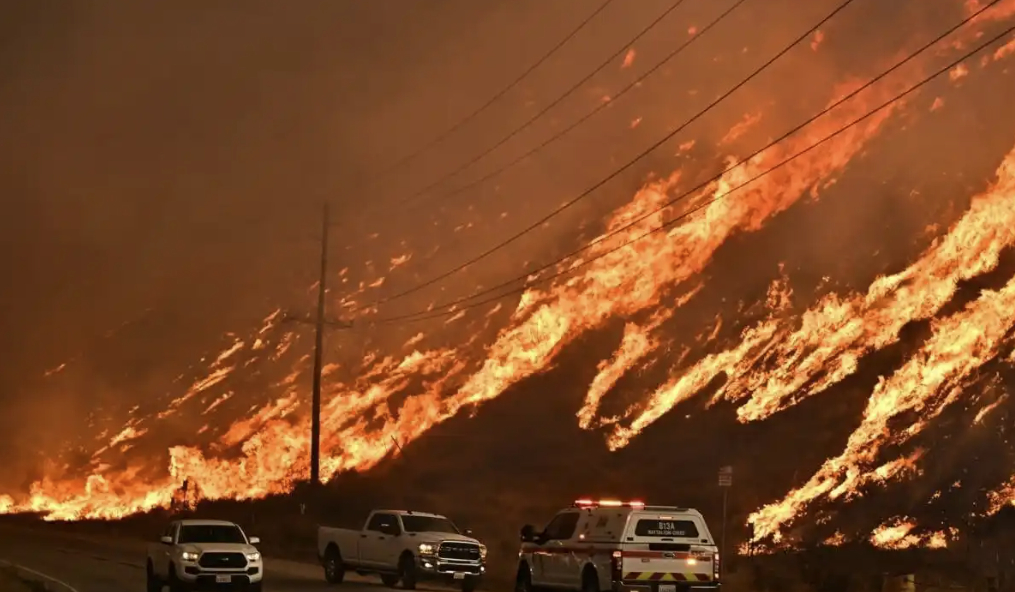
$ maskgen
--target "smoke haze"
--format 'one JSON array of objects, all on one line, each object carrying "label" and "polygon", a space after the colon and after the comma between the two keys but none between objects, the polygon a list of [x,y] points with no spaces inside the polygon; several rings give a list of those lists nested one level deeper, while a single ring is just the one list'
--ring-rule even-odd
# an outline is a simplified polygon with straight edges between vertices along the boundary
[{"label": "smoke haze", "polygon": [[[308,334],[279,325],[272,311],[312,309],[322,201],[333,205],[329,305],[336,316],[400,292],[500,243],[619,168],[741,80],[840,2],[750,1],[618,100],[614,95],[734,4],[689,0],[588,83],[476,165],[443,179],[534,115],[605,60],[670,5],[670,1],[616,2],[530,77],[440,145],[377,177],[487,101],[596,9],[600,0],[442,2],[249,3],[243,5],[27,3],[0,19],[0,197],[3,201],[0,310],[0,451],[0,490],[20,494],[44,476],[55,497],[78,495],[73,484],[88,474],[110,475],[110,499],[129,499],[144,478],[160,493],[186,475],[224,497],[255,497],[284,487],[278,458],[298,462],[308,388]],[[690,422],[671,440],[649,426],[699,392],[722,401],[710,427],[749,412],[766,427],[741,431],[694,470],[707,477],[718,462],[749,458],[764,442],[785,464],[750,496],[751,511],[783,496],[840,451],[880,388],[877,376],[906,376],[907,359],[937,360],[927,326],[881,329],[904,312],[873,318],[882,297],[956,273],[941,284],[955,288],[963,266],[931,250],[976,201],[1004,203],[1004,158],[1012,148],[1015,120],[1006,114],[1015,94],[1005,56],[986,52],[848,134],[691,220],[554,283],[514,298],[473,311],[464,321],[358,326],[329,338],[328,414],[333,470],[370,469],[417,439],[428,448],[427,430],[468,408],[493,432],[500,419],[576,451],[624,449],[627,466],[650,466],[656,452],[698,438]],[[885,69],[970,13],[976,2],[857,0],[820,31],[659,149],[541,228],[444,281],[380,307],[381,316],[415,312],[527,272],[714,176]],[[764,155],[749,168],[767,167],[874,107],[1011,22],[1010,0],[963,32],[795,137],[778,157]],[[984,329],[985,357],[955,380],[968,380],[1006,351],[1011,326],[949,301],[911,317],[913,325],[965,312]],[[792,422],[778,413],[808,399],[835,430],[781,442],[774,436]],[[482,183],[457,191],[545,141],[604,101],[610,106],[544,149]],[[880,275],[904,273],[919,260],[927,269],[863,300]],[[560,392],[531,405],[539,414],[494,398],[505,393]],[[732,172],[685,201],[697,205],[740,178]],[[1004,259],[981,271],[1001,274],[988,288],[1000,290],[1011,269]],[[903,349],[856,371],[856,360],[896,345]],[[535,461],[512,470],[545,477],[554,465]],[[241,456],[247,491],[228,490]],[[588,406],[592,434],[574,427],[574,414]],[[489,459],[518,458],[516,453],[483,444]],[[925,303],[946,288],[931,283]],[[817,395],[842,381],[835,397]],[[955,300],[976,304],[976,290]],[[758,367],[777,366],[764,381]]]}]

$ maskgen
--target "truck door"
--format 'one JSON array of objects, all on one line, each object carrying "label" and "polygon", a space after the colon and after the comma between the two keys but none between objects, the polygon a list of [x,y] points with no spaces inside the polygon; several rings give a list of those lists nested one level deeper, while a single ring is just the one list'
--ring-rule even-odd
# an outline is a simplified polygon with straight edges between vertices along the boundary
[{"label": "truck door", "polygon": [[579,518],[579,512],[575,510],[569,510],[560,513],[549,523],[544,531],[545,541],[541,547],[542,555],[537,559],[537,563],[541,564],[542,570],[540,581],[547,585],[556,586],[568,584],[575,576],[570,572],[578,569],[575,563],[575,550],[571,540],[575,532]]},{"label": "truck door", "polygon": [[396,514],[390,514],[390,520],[385,520],[381,525],[383,538],[378,541],[377,552],[377,563],[383,567],[397,568],[400,556],[406,545],[401,537],[404,530],[400,517]]},{"label": "truck door", "polygon": [[166,527],[159,535],[160,539],[155,546],[153,553],[153,568],[156,574],[163,578],[168,578],[169,564],[174,546],[161,543],[161,537],[169,536],[175,544],[178,522],[170,522]]},{"label": "truck door", "polygon": [[385,565],[384,560],[389,553],[387,549],[392,545],[392,534],[398,523],[397,518],[394,514],[386,513],[374,513],[368,523],[366,529],[361,535],[359,546],[359,560],[362,565],[373,567],[394,567]]}]

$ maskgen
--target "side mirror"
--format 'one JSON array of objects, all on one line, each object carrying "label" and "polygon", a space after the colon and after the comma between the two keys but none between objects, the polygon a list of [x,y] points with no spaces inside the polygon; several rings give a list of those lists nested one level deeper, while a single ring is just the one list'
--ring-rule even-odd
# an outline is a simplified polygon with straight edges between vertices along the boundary
[{"label": "side mirror", "polygon": [[531,524],[527,524],[522,527],[520,534],[520,538],[522,542],[531,542],[536,539],[536,535],[535,528]]},{"label": "side mirror", "polygon": [[160,539],[161,544],[170,545],[172,545],[173,541],[171,536],[161,536]]},{"label": "side mirror", "polygon": [[260,543],[260,541],[259,537],[254,536],[250,536],[252,537],[249,537],[248,541],[250,545],[256,545]]},{"label": "side mirror", "polygon": [[466,529],[463,531],[465,536],[469,536],[470,538],[473,534],[473,531],[470,529]]}]

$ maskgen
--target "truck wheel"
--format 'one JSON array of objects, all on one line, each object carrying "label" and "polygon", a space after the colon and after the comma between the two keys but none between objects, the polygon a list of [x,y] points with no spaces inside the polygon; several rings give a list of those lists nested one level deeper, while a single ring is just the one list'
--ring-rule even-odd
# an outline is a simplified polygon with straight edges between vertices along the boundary
[{"label": "truck wheel", "polygon": [[382,583],[386,586],[391,587],[395,587],[399,581],[399,574],[386,574],[382,573],[380,576]]},{"label": "truck wheel", "polygon": [[461,588],[462,592],[474,592],[477,587],[479,578],[475,577],[466,577],[462,582]]},{"label": "truck wheel", "polygon": [[345,572],[340,553],[335,547],[329,547],[326,552],[323,564],[325,575],[325,579],[328,584],[341,584],[344,578]]},{"label": "truck wheel", "polygon": [[146,592],[161,592],[163,587],[162,581],[155,575],[152,563],[149,561],[146,565]]},{"label": "truck wheel", "polygon": [[416,571],[416,565],[414,557],[407,553],[402,556],[399,562],[399,576],[402,582],[403,589],[408,590],[414,590],[416,587],[417,576]]},{"label": "truck wheel", "polygon": [[519,567],[516,579],[515,588],[515,592],[533,592],[533,588],[531,578],[531,571],[529,567],[523,564]]},{"label": "truck wheel", "polygon": [[599,592],[599,582],[598,575],[594,569],[587,567],[583,572],[581,592]]},{"label": "truck wheel", "polygon": [[262,592],[262,580],[254,583],[251,583],[244,589],[248,592]]},{"label": "truck wheel", "polygon": [[178,579],[175,565],[171,564],[169,565],[168,582],[169,592],[186,592],[187,585]]}]

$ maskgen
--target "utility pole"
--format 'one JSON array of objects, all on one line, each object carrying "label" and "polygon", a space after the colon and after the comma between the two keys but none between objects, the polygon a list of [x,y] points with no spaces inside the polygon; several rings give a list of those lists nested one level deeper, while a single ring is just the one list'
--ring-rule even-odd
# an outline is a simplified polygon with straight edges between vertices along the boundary
[{"label": "utility pole", "polygon": [[312,409],[310,467],[310,478],[313,486],[320,486],[320,419],[323,342],[325,315],[325,304],[326,286],[329,216],[328,202],[323,204],[322,227],[322,238],[316,319],[315,326],[315,346],[312,391]]},{"label": "utility pole", "polygon": [[[310,484],[315,487],[321,485],[320,470],[321,393],[322,382],[324,333],[326,326],[334,326],[340,328],[350,328],[353,324],[342,321],[329,321],[326,317],[326,287],[328,240],[328,230],[330,223],[328,205],[326,201],[323,207],[322,236],[316,317],[313,321],[315,328],[315,345],[312,390],[310,469]],[[309,323],[309,318],[292,316],[288,314],[283,316],[283,321],[291,321]]]}]

